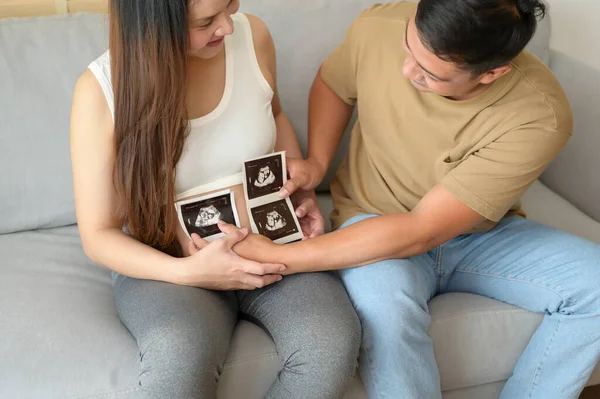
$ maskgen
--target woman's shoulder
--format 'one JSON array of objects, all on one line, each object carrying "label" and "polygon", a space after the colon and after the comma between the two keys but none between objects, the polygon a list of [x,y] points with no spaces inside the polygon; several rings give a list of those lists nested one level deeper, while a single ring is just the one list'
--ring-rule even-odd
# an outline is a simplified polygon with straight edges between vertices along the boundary
[{"label": "woman's shoulder", "polygon": [[114,97],[112,83],[110,54],[108,50],[91,63],[79,79],[76,86],[76,91],[84,92],[81,96],[90,95],[91,99],[99,103],[93,109],[100,109],[104,113],[107,109],[112,119],[114,103]]},{"label": "woman's shoulder", "polygon": [[94,100],[100,103],[103,98],[103,92],[100,84],[95,74],[88,68],[80,75],[76,83],[74,93],[74,100],[84,100],[87,102]]},{"label": "woman's shoulder", "polygon": [[257,52],[269,52],[273,51],[274,47],[273,40],[267,25],[263,20],[256,16],[251,14],[241,14],[241,16],[245,16],[249,24],[255,48]]},{"label": "woman's shoulder", "polygon": [[102,88],[97,78],[90,69],[86,69],[80,76],[76,83],[73,96],[73,108],[72,112],[85,118],[93,123],[104,125],[112,125],[112,117],[110,109],[108,105]]}]

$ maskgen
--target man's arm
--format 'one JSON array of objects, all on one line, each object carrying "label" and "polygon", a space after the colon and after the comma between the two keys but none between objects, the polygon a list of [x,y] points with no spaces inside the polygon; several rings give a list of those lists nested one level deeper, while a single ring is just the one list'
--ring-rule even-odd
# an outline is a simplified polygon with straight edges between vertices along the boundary
[{"label": "man's arm", "polygon": [[320,69],[316,76],[310,93],[309,100],[308,129],[309,139],[308,158],[317,161],[321,166],[324,174],[332,161],[341,139],[353,113],[354,106],[345,102],[327,86],[321,77]]},{"label": "man's arm", "polygon": [[463,233],[468,232],[486,219],[464,204],[442,185],[437,185],[422,199],[412,212],[408,213],[381,216],[365,220],[350,226],[310,240],[283,245],[277,245],[259,236],[252,236],[234,248],[237,253],[248,259],[263,262],[278,262],[287,265],[287,274],[349,268],[372,263],[388,259],[405,258],[422,254]]},{"label": "man's arm", "polygon": [[309,99],[308,141],[309,147],[306,161],[299,159],[290,159],[288,163],[288,170],[291,177],[281,190],[282,197],[301,189],[308,190],[314,189],[323,179],[339,145],[341,139],[353,113],[354,106],[345,102],[327,86],[321,77],[321,71],[319,70],[312,86]]}]

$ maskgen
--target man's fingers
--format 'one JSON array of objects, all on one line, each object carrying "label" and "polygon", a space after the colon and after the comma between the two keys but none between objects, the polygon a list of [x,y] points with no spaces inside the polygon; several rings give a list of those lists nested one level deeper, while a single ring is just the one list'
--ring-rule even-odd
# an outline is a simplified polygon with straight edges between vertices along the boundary
[{"label": "man's fingers", "polygon": [[282,198],[286,198],[288,197],[298,190],[298,188],[302,186],[304,184],[299,177],[294,177],[286,182],[279,192],[279,196]]},{"label": "man's fingers", "polygon": [[308,199],[307,199],[298,206],[296,210],[296,215],[298,218],[302,218],[306,216],[315,206],[316,204],[314,200],[310,198]]},{"label": "man's fingers", "polygon": [[222,220],[219,220],[217,224],[222,233],[229,234],[239,230],[241,230],[236,226],[228,223]]},{"label": "man's fingers", "polygon": [[317,228],[310,234],[310,238],[314,238],[324,234],[324,228]]},{"label": "man's fingers", "polygon": [[[248,235],[248,231],[246,228],[240,229],[236,228],[224,237],[220,239],[224,245],[228,250],[232,249],[237,243],[245,239]],[[220,229],[222,224],[219,224]]]}]

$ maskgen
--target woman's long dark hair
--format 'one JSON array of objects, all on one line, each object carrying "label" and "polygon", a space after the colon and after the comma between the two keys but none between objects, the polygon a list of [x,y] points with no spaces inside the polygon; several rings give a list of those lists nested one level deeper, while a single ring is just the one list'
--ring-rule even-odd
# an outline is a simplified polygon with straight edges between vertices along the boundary
[{"label": "woman's long dark hair", "polygon": [[187,68],[188,19],[188,0],[111,0],[110,31],[110,47],[112,80],[114,92],[116,161],[114,171],[114,183],[126,220],[126,225],[133,237],[146,244],[174,256],[181,256],[181,251],[176,238],[177,215],[173,203],[175,196],[175,168],[181,156],[188,129],[185,101]]}]

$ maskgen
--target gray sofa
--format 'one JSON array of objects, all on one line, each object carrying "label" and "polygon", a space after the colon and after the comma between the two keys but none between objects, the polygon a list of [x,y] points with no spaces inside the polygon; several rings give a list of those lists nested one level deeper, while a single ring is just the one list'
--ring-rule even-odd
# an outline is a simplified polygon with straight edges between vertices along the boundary
[{"label": "gray sofa", "polygon": [[[138,354],[136,343],[117,317],[108,270],[88,260],[81,247],[74,212],[69,153],[69,115],[73,84],[86,65],[106,49],[106,21],[103,15],[81,15],[0,21],[0,338],[0,398],[141,398],[138,382]],[[429,332],[433,339],[445,399],[479,399],[496,398],[542,316],[486,298],[465,294],[452,294],[436,297],[429,303],[433,321]],[[305,147],[307,92],[320,62],[342,38],[353,17],[373,2],[366,0],[249,0],[242,2],[243,10],[261,16],[271,28],[279,53],[279,85],[285,107]],[[589,124],[580,121],[573,142],[523,198],[525,208],[531,218],[600,242],[600,199],[597,175],[589,169],[599,165],[586,148],[600,143]],[[220,399],[258,399],[264,395],[281,365],[270,337],[257,326],[242,320],[237,327],[219,387]],[[548,49],[550,25],[543,23],[530,49],[550,65],[566,77],[568,64]],[[568,79],[562,81],[573,101],[577,119],[589,114],[587,101],[577,100]],[[358,376],[345,398],[367,398]],[[324,191],[319,198],[324,213],[331,211],[330,197]],[[600,370],[596,370],[589,384],[600,384]],[[342,159],[347,142],[346,138],[335,163]]]}]

